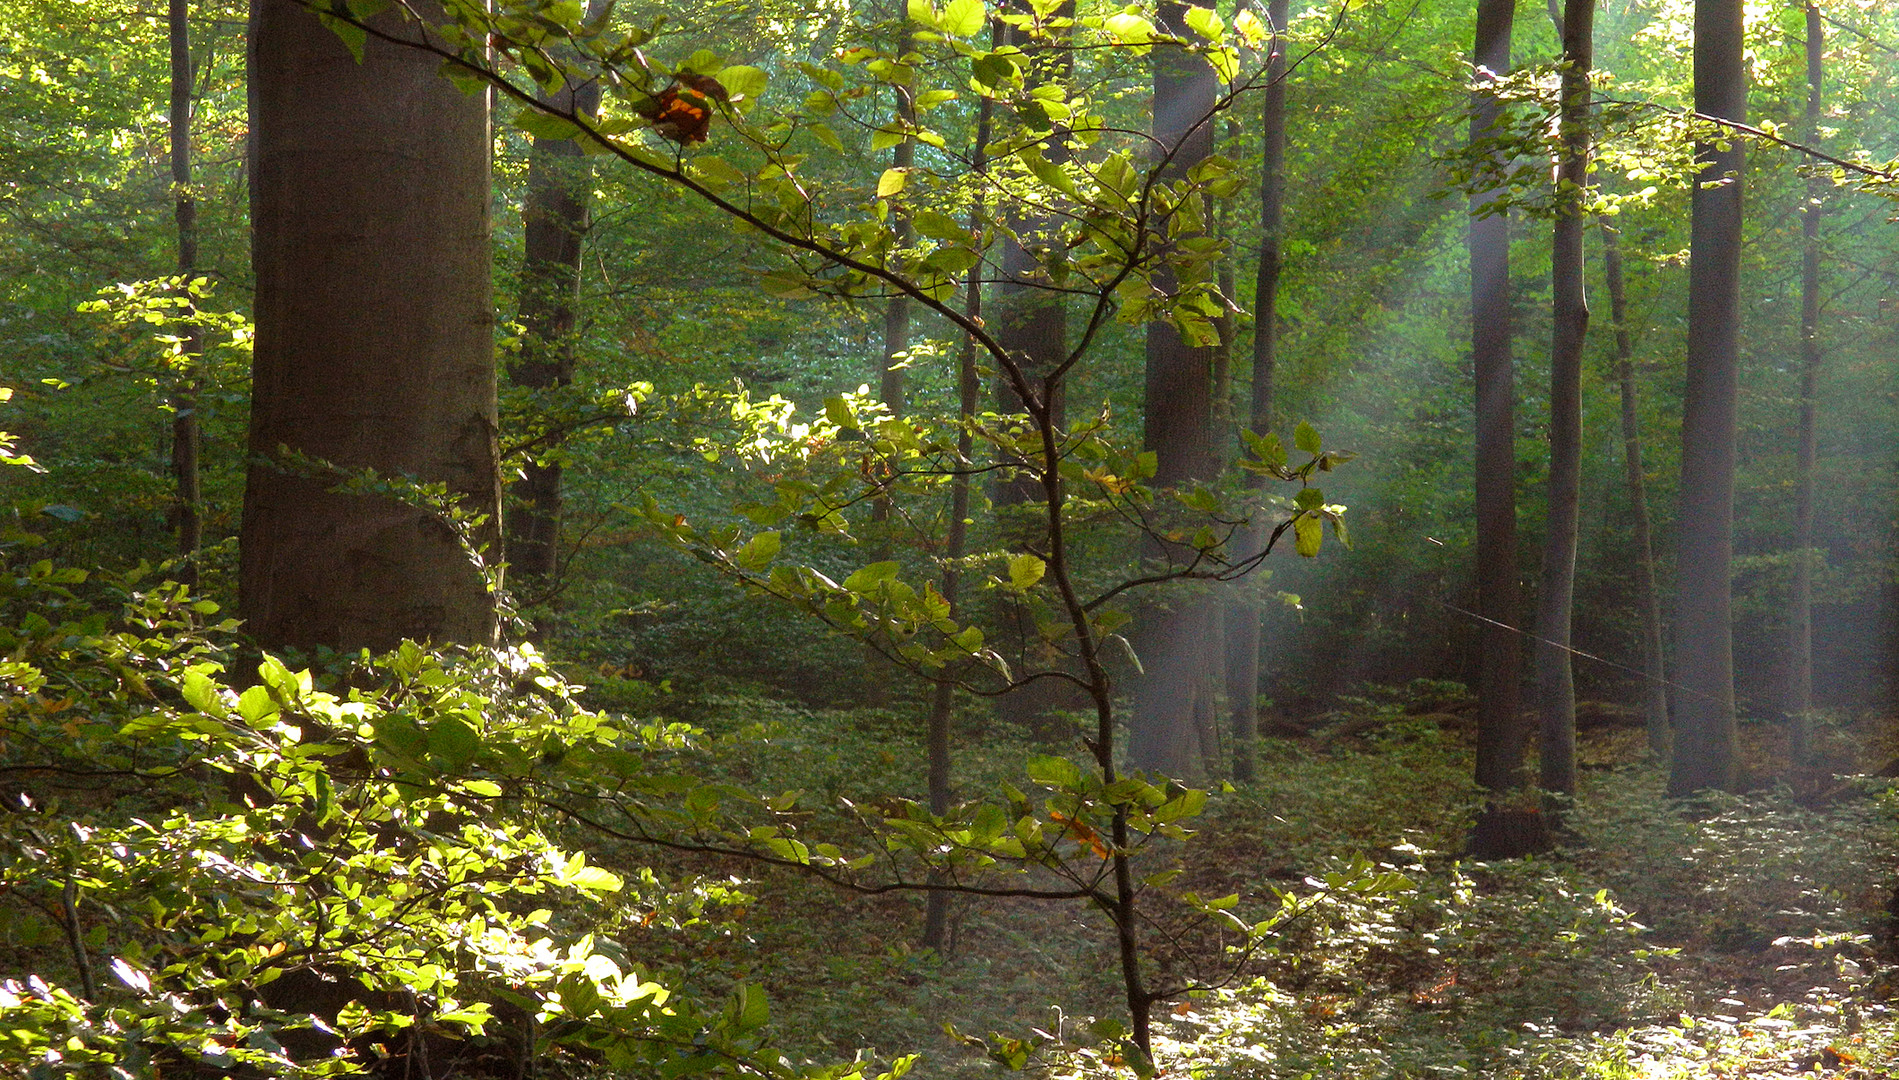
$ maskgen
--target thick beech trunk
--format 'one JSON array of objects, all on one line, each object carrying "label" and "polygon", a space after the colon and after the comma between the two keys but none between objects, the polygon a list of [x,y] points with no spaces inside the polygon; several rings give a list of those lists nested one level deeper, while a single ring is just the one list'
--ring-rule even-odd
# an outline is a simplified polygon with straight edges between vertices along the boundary
[{"label": "thick beech trunk", "polygon": [[[1286,127],[1286,85],[1285,32],[1289,16],[1289,0],[1268,0],[1267,16],[1273,35],[1261,111],[1261,207],[1250,398],[1245,426],[1261,435],[1272,431],[1278,335],[1277,298],[1283,262],[1282,241],[1284,224]],[[1241,783],[1254,778],[1258,724],[1259,658],[1262,611],[1255,600],[1243,599],[1230,605],[1226,611],[1227,663],[1227,693],[1233,748],[1233,778]],[[1267,529],[1256,525],[1241,539],[1247,555],[1263,545]],[[1264,477],[1251,480],[1255,489],[1264,488]]]},{"label": "thick beech trunk", "polygon": [[1535,662],[1539,718],[1541,785],[1545,791],[1574,796],[1576,786],[1574,689],[1570,650],[1581,471],[1581,378],[1588,313],[1584,276],[1585,201],[1588,183],[1590,91],[1594,0],[1567,0],[1562,18],[1563,68],[1560,87],[1561,148],[1556,171],[1556,217],[1553,228],[1550,464],[1547,523],[1539,597]]},{"label": "thick beech trunk", "polygon": [[[256,0],[251,15],[254,261],[257,279],[254,384],[242,541],[241,609],[249,630],[265,646],[389,648],[404,637],[466,642],[494,641],[495,611],[482,575],[438,515],[387,496],[334,493],[338,478],[320,467],[282,458],[281,448],[346,469],[443,483],[467,510],[488,516],[473,538],[492,547],[499,513],[493,325],[489,280],[489,127],[485,96],[465,96],[438,75],[439,61],[419,51],[370,39],[360,64],[338,38],[295,0]],[[376,23],[394,34],[409,29],[391,10]]]},{"label": "thick beech trunk", "polygon": [[[1736,445],[1743,143],[1736,140],[1697,146],[1700,169],[1692,195],[1689,300],[1679,512],[1675,633],[1676,728],[1669,792],[1678,796],[1712,788],[1732,790],[1737,784],[1731,614],[1732,515]],[[1706,117],[1745,121],[1746,97],[1741,0],[1698,0],[1695,8],[1694,55],[1695,110]]]},{"label": "thick beech trunk", "polygon": [[[1207,679],[1209,658],[1224,659],[1215,639],[1214,601],[1203,596],[1177,595],[1143,605],[1136,617],[1135,645],[1146,672],[1132,680],[1133,712],[1129,730],[1129,760],[1135,767],[1171,776],[1198,777],[1207,753],[1197,718],[1206,707],[1202,699],[1214,681]],[[1145,447],[1158,455],[1154,487],[1161,489],[1210,478],[1214,468],[1211,435],[1211,348],[1191,346],[1170,322],[1154,321],[1147,326],[1145,378]],[[1156,46],[1153,52],[1153,137],[1159,150],[1172,156],[1163,176],[1176,180],[1212,153],[1216,84],[1214,72],[1202,57],[1178,47]],[[1170,1],[1160,7],[1162,30],[1187,37],[1186,4]],[[1150,536],[1148,555],[1161,558],[1186,554],[1168,550],[1163,540]],[[1173,289],[1171,275],[1155,274],[1157,288]]]},{"label": "thick beech trunk", "polygon": [[[1469,238],[1473,368],[1476,401],[1475,464],[1477,612],[1483,620],[1479,635],[1479,694],[1476,779],[1486,793],[1486,807],[1471,838],[1471,852],[1481,858],[1520,855],[1547,845],[1540,820],[1523,807],[1508,805],[1527,786],[1522,767],[1529,733],[1520,713],[1521,652],[1516,544],[1514,386],[1509,257],[1510,231],[1506,212],[1486,213],[1494,195],[1479,192],[1471,197]],[[1508,71],[1514,0],[1478,0],[1473,59],[1482,82]],[[1488,137],[1501,111],[1495,100],[1481,90],[1474,95],[1470,136],[1473,145]]]},{"label": "thick beech trunk", "polygon": [[1616,348],[1616,375],[1619,382],[1625,470],[1633,516],[1631,543],[1637,556],[1632,571],[1641,614],[1644,649],[1643,711],[1650,752],[1658,757],[1668,753],[1671,730],[1660,595],[1657,585],[1642,449],[1638,392],[1633,361],[1633,348],[1627,321],[1625,281],[1618,234],[1605,217],[1599,222],[1604,244],[1604,267]]},{"label": "thick beech trunk", "polygon": [[[193,315],[187,293],[186,323],[181,329],[181,370],[174,376],[180,380],[170,397],[173,411],[170,460],[176,488],[175,522],[177,535],[176,552],[182,557],[178,579],[195,586],[197,579],[196,557],[202,543],[202,498],[199,461],[201,439],[198,414],[197,367],[203,353],[203,334]],[[168,28],[170,69],[169,146],[177,246],[176,273],[187,288],[196,271],[198,236],[195,196],[192,190],[191,124],[193,109],[188,0],[168,0]]]},{"label": "thick beech trunk", "polygon": [[[1812,573],[1820,557],[1814,542],[1814,494],[1817,447],[1816,389],[1822,361],[1818,338],[1820,294],[1820,228],[1826,182],[1816,177],[1809,180],[1802,210],[1803,252],[1800,346],[1802,364],[1799,391],[1792,581],[1788,603],[1789,633],[1786,682],[1783,706],[1789,722],[1789,757],[1796,763],[1804,763],[1811,757],[1812,697]],[[1820,135],[1824,44],[1819,9],[1810,2],[1805,11],[1808,94],[1802,139],[1809,145],[1817,145]]]},{"label": "thick beech trunk", "polygon": [[[521,353],[508,374],[515,387],[546,391],[571,384],[574,374],[582,252],[588,221],[593,171],[589,160],[575,141],[537,138],[531,143],[526,196],[523,208],[524,253],[519,286],[518,317],[525,333]],[[528,461],[511,487],[506,547],[510,571],[545,589],[558,574],[564,495],[560,463]],[[553,103],[562,108],[590,114],[598,107],[599,90],[593,84],[563,91]]]}]

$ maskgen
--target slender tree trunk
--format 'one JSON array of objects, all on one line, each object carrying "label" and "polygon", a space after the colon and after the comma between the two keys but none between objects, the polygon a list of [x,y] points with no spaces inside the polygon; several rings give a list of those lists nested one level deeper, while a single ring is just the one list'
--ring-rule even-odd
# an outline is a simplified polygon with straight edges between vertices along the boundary
[{"label": "slender tree trunk", "polygon": [[[895,416],[903,415],[905,402],[904,356],[910,345],[910,300],[899,292],[887,300],[884,313],[883,356],[880,366],[880,398]],[[913,141],[907,138],[891,149],[891,168],[906,169],[913,167],[915,147]],[[907,213],[894,212],[893,239],[898,248],[911,243],[912,232]],[[913,113],[905,97],[898,107],[899,119],[909,120]],[[887,517],[889,504],[883,503],[883,512]]]},{"label": "slender tree trunk", "polygon": [[[1197,719],[1207,685],[1204,656],[1211,651],[1213,601],[1204,597],[1176,596],[1167,601],[1144,604],[1136,617],[1136,647],[1146,672],[1132,681],[1133,711],[1129,731],[1129,760],[1135,767],[1175,777],[1198,777],[1205,754]],[[1214,458],[1211,439],[1211,373],[1213,348],[1190,345],[1170,322],[1154,321],[1146,328],[1145,447],[1158,455],[1154,487],[1167,488],[1211,477]],[[1163,176],[1175,180],[1211,155],[1216,86],[1213,70],[1204,59],[1179,47],[1157,46],[1153,52],[1153,136],[1158,148],[1174,152]],[[1185,37],[1187,5],[1169,0],[1160,6],[1161,29]],[[1150,536],[1149,556],[1168,557],[1165,542]],[[1171,291],[1176,284],[1166,272],[1154,275],[1155,287]]]},{"label": "slender tree trunk", "polygon": [[1546,541],[1543,556],[1535,659],[1541,734],[1541,784],[1545,791],[1574,796],[1576,786],[1574,688],[1570,652],[1581,473],[1581,374],[1588,317],[1584,275],[1585,203],[1588,185],[1590,94],[1594,0],[1567,0],[1562,20],[1563,68],[1560,92],[1561,147],[1557,166],[1552,258],[1553,329],[1551,371],[1550,466]]},{"label": "slender tree trunk", "polygon": [[[488,518],[472,539],[491,547],[498,536],[494,345],[489,262],[489,129],[486,97],[464,95],[438,75],[439,61],[422,52],[370,39],[360,61],[296,0],[256,0],[252,9],[250,68],[254,157],[251,199],[257,284],[250,451],[242,533],[241,610],[249,631],[267,647],[387,648],[406,638],[482,643],[495,640],[495,611],[485,581],[449,527],[435,514],[390,497],[335,492],[337,477],[281,454],[282,448],[343,468],[444,483],[465,508]],[[411,29],[390,11],[376,23],[394,35]]]},{"label": "slender tree trunk", "polygon": [[[952,620],[960,619],[963,608],[960,595],[961,561],[966,553],[974,443],[972,426],[982,392],[974,339],[965,337],[958,351],[958,407],[957,472],[951,479],[951,510],[940,590]],[[947,814],[952,800],[951,741],[955,684],[947,678],[935,683],[926,737],[928,760],[928,796],[932,814]],[[927,895],[923,947],[942,953],[949,947],[948,918],[949,892],[933,890]],[[986,95],[980,102],[972,161],[978,174],[986,168],[985,148],[989,140],[993,103]],[[982,313],[981,262],[968,273],[965,283],[965,313],[976,319]],[[1000,24],[992,24],[992,43],[999,34]],[[979,223],[978,212],[972,210],[971,229]]]},{"label": "slender tree trunk", "polygon": [[[1731,620],[1732,517],[1736,446],[1743,143],[1734,140],[1697,146],[1700,169],[1692,195],[1690,280],[1678,538],[1675,664],[1677,721],[1669,792],[1677,797],[1710,788],[1733,789],[1737,783]],[[1696,0],[1694,36],[1695,109],[1706,117],[1745,121],[1746,95],[1741,0]]]},{"label": "slender tree trunk", "polygon": [[[526,196],[523,209],[524,254],[521,272],[518,317],[525,332],[520,355],[509,372],[513,385],[540,392],[569,385],[574,378],[582,256],[594,173],[590,161],[574,140],[534,138],[530,150]],[[558,461],[526,462],[511,490],[513,510],[508,519],[506,549],[512,572],[544,589],[551,587],[559,571],[560,536],[564,499],[562,468]],[[590,114],[598,108],[599,88],[591,82],[584,87],[564,89],[554,103],[564,109]]]},{"label": "slender tree trunk", "polygon": [[[1514,386],[1509,256],[1510,234],[1507,212],[1487,213],[1495,194],[1485,192],[1472,195],[1469,235],[1473,361],[1476,403],[1475,461],[1477,609],[1483,621],[1479,636],[1479,695],[1476,779],[1486,794],[1486,806],[1470,841],[1471,852],[1480,857],[1508,857],[1539,849],[1547,844],[1540,821],[1510,803],[1527,785],[1522,770],[1528,732],[1520,712],[1521,656],[1516,542]],[[1509,71],[1514,0],[1478,0],[1473,58],[1481,82]],[[1487,138],[1502,112],[1495,99],[1481,90],[1474,95],[1470,136],[1473,145]]]},{"label": "slender tree trunk", "polygon": [[[1252,377],[1247,426],[1260,435],[1272,431],[1278,333],[1276,309],[1283,261],[1282,246],[1286,181],[1286,35],[1290,0],[1268,0],[1267,17],[1273,36],[1261,111],[1261,208],[1257,277],[1254,299],[1255,327],[1252,348]],[[1262,612],[1250,589],[1226,610],[1228,721],[1234,745],[1233,778],[1242,784],[1255,778],[1258,729],[1259,660]],[[1268,530],[1255,525],[1243,537],[1247,555],[1262,547]],[[1264,489],[1264,477],[1249,480],[1255,490]]]},{"label": "slender tree trunk", "polygon": [[1633,570],[1642,620],[1644,648],[1644,714],[1650,752],[1659,757],[1668,754],[1671,727],[1660,596],[1657,584],[1642,450],[1638,395],[1627,315],[1624,273],[1617,231],[1603,218],[1598,221],[1604,244],[1604,268],[1615,338],[1617,379],[1620,386],[1625,471],[1634,518],[1631,538],[1637,557]]},{"label": "slender tree trunk", "polygon": [[[879,396],[893,417],[903,416],[905,409],[905,359],[910,337],[910,299],[899,292],[885,301],[881,359],[879,363]],[[874,708],[888,705],[895,669],[874,642],[865,651],[865,702]],[[891,559],[892,545],[889,529],[892,507],[889,495],[880,495],[872,501],[871,516],[875,524],[877,560]],[[892,206],[893,243],[900,248],[910,244],[913,234],[907,212]],[[891,168],[903,169],[913,167],[915,143],[907,137],[892,148]],[[897,118],[905,122],[915,119],[907,89],[898,86]]]},{"label": "slender tree trunk", "polygon": [[[1789,603],[1789,648],[1784,707],[1789,723],[1789,757],[1798,765],[1811,758],[1812,698],[1812,574],[1819,557],[1814,541],[1814,477],[1817,452],[1816,391],[1822,360],[1818,339],[1820,292],[1820,230],[1825,181],[1815,178],[1809,180],[1802,212],[1803,250],[1801,329],[1801,372],[1799,398],[1792,581]],[[1822,99],[1824,42],[1819,9],[1811,2],[1805,9],[1808,94],[1803,139],[1809,145],[1818,145]]]},{"label": "slender tree trunk", "polygon": [[[198,369],[203,353],[203,331],[194,316],[194,304],[186,291],[178,381],[172,396],[171,465],[176,487],[177,553],[182,557],[177,578],[194,587],[198,580],[197,556],[202,543],[202,498],[199,461],[201,439],[198,412]],[[191,124],[193,109],[188,0],[168,0],[168,29],[170,60],[170,156],[177,244],[176,274],[187,291],[196,271],[198,236],[195,196],[192,191]]]}]

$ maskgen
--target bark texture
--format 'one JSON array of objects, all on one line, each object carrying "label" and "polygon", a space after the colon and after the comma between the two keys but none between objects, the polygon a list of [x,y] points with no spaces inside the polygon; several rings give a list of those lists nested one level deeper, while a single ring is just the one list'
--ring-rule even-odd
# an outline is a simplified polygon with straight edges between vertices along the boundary
[{"label": "bark texture", "polygon": [[1561,147],[1556,170],[1556,217],[1553,228],[1550,464],[1547,525],[1539,597],[1535,662],[1540,730],[1540,777],[1543,790],[1573,796],[1576,787],[1575,696],[1570,652],[1581,473],[1581,378],[1588,317],[1584,276],[1585,199],[1588,185],[1590,89],[1594,0],[1567,0],[1560,25],[1563,48],[1560,100]]},{"label": "bark texture", "polygon": [[[1783,707],[1789,722],[1789,757],[1798,764],[1812,757],[1812,574],[1821,557],[1814,540],[1814,501],[1817,436],[1816,390],[1823,360],[1817,335],[1820,310],[1821,222],[1826,181],[1816,177],[1809,180],[1802,209],[1803,247],[1801,322],[1800,335],[1801,370],[1798,405],[1792,581],[1788,603],[1789,633],[1786,683]],[[1822,107],[1824,40],[1819,8],[1809,2],[1805,14],[1808,94],[1803,129],[1803,142],[1817,146]]]},{"label": "bark texture", "polygon": [[[254,383],[242,540],[241,609],[248,628],[265,646],[389,647],[405,637],[470,643],[494,640],[495,613],[484,580],[449,528],[434,514],[388,497],[335,493],[336,478],[280,459],[280,447],[347,469],[442,483],[470,510],[488,517],[475,539],[493,545],[499,513],[493,327],[489,279],[489,126],[485,97],[464,95],[438,76],[439,62],[423,53],[371,39],[359,64],[340,40],[294,0],[256,0],[251,27],[254,264],[257,278]],[[413,32],[391,10],[377,19],[391,33]]]},{"label": "bark texture", "polygon": [[[199,460],[201,444],[196,369],[203,354],[203,334],[187,298],[186,323],[181,329],[181,369],[171,400],[173,412],[170,461],[175,483],[176,552],[182,557],[178,579],[195,586],[197,579],[196,557],[202,542],[202,497]],[[168,0],[169,75],[169,150],[177,249],[176,273],[187,286],[196,272],[198,240],[196,204],[192,188],[191,126],[193,103],[188,0]]]},{"label": "bark texture", "polygon": [[[1472,353],[1476,403],[1475,466],[1477,611],[1483,622],[1479,634],[1479,695],[1476,779],[1486,793],[1486,807],[1471,838],[1471,852],[1480,857],[1507,857],[1538,849],[1540,824],[1523,808],[1506,805],[1527,786],[1522,771],[1528,731],[1520,714],[1521,655],[1516,541],[1514,385],[1509,255],[1510,231],[1507,212],[1488,212],[1495,195],[1483,191],[1471,197],[1468,241],[1471,277]],[[1514,0],[1478,0],[1473,58],[1481,82],[1508,71]],[[1470,138],[1473,146],[1490,137],[1501,107],[1481,89],[1473,98]]]},{"label": "bark texture", "polygon": [[[1289,17],[1289,0],[1268,0],[1267,19],[1273,34],[1260,116],[1261,163],[1260,186],[1261,209],[1256,286],[1254,296],[1255,327],[1252,346],[1251,383],[1246,426],[1257,434],[1272,432],[1278,337],[1277,301],[1283,261],[1286,131],[1286,28]],[[1247,589],[1242,599],[1231,604],[1226,612],[1227,690],[1230,729],[1233,742],[1233,778],[1240,783],[1255,778],[1262,610],[1254,595],[1258,589]],[[1243,556],[1250,556],[1264,544],[1268,529],[1260,525],[1249,528],[1237,542],[1244,544]],[[1254,476],[1248,482],[1256,490],[1264,489],[1265,478]]]},{"label": "bark texture", "polygon": [[[1700,168],[1692,195],[1690,284],[1682,446],[1675,619],[1676,729],[1669,792],[1677,797],[1710,788],[1733,790],[1737,784],[1731,614],[1732,517],[1736,446],[1743,144],[1737,140],[1724,144],[1704,143],[1696,147]],[[1707,117],[1745,121],[1746,97],[1741,0],[1698,0],[1695,9],[1694,87],[1696,111]]]},{"label": "bark texture", "polygon": [[[1211,749],[1204,745],[1205,696],[1214,684],[1212,665],[1223,663],[1224,653],[1217,640],[1214,601],[1203,596],[1177,595],[1144,605],[1136,618],[1136,647],[1146,671],[1133,681],[1133,712],[1129,736],[1129,759],[1136,767],[1170,776],[1197,777]],[[1154,321],[1147,327],[1145,378],[1145,446],[1158,456],[1153,485],[1159,490],[1211,477],[1215,467],[1211,436],[1211,371],[1214,348],[1187,343],[1171,322]],[[1179,47],[1157,46],[1153,52],[1153,136],[1160,153],[1169,156],[1162,176],[1176,180],[1212,153],[1216,81],[1211,67],[1201,57]],[[1162,30],[1185,37],[1191,34],[1185,25],[1186,4],[1168,1],[1160,8]],[[1150,538],[1148,555],[1160,558],[1184,555],[1157,538]],[[1155,274],[1155,286],[1166,291],[1175,287],[1170,274]]]},{"label": "bark texture", "polygon": [[[1055,224],[1047,215],[1012,215],[1002,242],[1000,277],[991,295],[991,319],[999,342],[1039,387],[1057,428],[1065,426],[1065,404],[1059,379],[1052,386],[1045,380],[1068,356],[1068,306],[1064,294],[1054,289],[1023,239],[1033,244]],[[1072,734],[1058,718],[1057,709],[1084,710],[1089,704],[1068,680],[1040,678],[999,698],[998,715],[1003,722],[1027,731],[1040,742],[1061,742]],[[1027,469],[994,485],[993,496],[1007,544],[1037,543],[1046,523],[1045,494],[1034,469]],[[998,646],[1020,671],[1046,670],[1056,658],[1041,651],[1041,636],[1021,605],[1003,597],[997,610]],[[1072,78],[1073,53],[1004,26],[1007,39],[1025,52],[1033,85],[1064,85]],[[1024,413],[1027,407],[999,371],[994,380],[997,412],[1004,414]],[[1045,156],[1059,167],[1070,158],[1067,128],[1057,122],[1043,145]],[[1073,17],[1072,3],[1057,9],[1057,17]]]}]

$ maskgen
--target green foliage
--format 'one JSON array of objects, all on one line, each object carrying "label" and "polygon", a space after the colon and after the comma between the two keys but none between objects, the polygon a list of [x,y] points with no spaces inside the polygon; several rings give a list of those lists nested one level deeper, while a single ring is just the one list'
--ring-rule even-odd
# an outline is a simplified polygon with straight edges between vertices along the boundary
[{"label": "green foliage", "polygon": [[44,563],[12,568],[5,580],[4,742],[15,780],[0,828],[0,878],[10,899],[5,930],[38,974],[0,986],[0,1057],[7,1069],[108,1067],[136,1075],[175,1062],[313,1076],[360,1072],[371,1041],[414,1055],[428,1038],[520,1039],[523,1015],[539,1019],[548,1054],[570,1054],[667,1077],[707,1071],[791,1077],[857,1075],[861,1067],[794,1067],[768,1045],[764,997],[755,987],[703,1005],[678,995],[614,940],[621,927],[690,918],[693,897],[643,871],[614,871],[555,839],[545,790],[593,783],[575,765],[612,763],[616,785],[678,791],[680,784],[649,773],[688,744],[689,728],[630,723],[583,710],[534,652],[432,654],[410,644],[382,658],[360,657],[332,688],[267,656],[244,684],[226,679],[231,623],[200,625],[217,607],[174,584],[61,570]]}]

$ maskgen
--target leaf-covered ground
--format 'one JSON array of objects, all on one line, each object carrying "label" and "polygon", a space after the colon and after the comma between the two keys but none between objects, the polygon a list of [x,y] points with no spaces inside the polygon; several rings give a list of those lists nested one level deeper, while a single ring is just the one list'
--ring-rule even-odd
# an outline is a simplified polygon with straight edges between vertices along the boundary
[{"label": "leaf-covered ground", "polygon": [[[1155,937],[1179,933],[1166,970],[1219,984],[1164,1005],[1156,1061],[1168,1076],[1290,1078],[1479,1077],[1899,1077],[1899,975],[1891,940],[1898,805],[1875,774],[1893,755],[1884,719],[1866,717],[1822,726],[1822,764],[1799,773],[1776,769],[1783,735],[1775,724],[1744,724],[1748,768],[1758,790],[1684,814],[1663,797],[1663,773],[1642,757],[1642,733],[1609,708],[1583,733],[1584,788],[1570,815],[1575,842],[1548,858],[1475,865],[1458,857],[1472,807],[1466,706],[1417,690],[1349,699],[1341,710],[1265,742],[1260,783],[1215,797],[1193,841],[1167,853],[1184,871],[1167,889],[1241,897],[1237,911],[1260,916],[1286,895],[1309,899],[1266,954],[1235,958],[1172,916],[1169,896],[1154,894]],[[679,867],[737,878],[746,897],[678,943],[653,943],[654,956],[711,991],[741,980],[768,986],[786,1045],[813,1056],[921,1054],[917,1076],[966,1076],[999,1068],[967,1035],[1021,1038],[1030,1070],[1134,1074],[1082,1033],[1092,1017],[1124,1017],[1105,918],[1079,904],[959,899],[952,912],[953,950],[942,958],[917,949],[921,903],[913,897],[855,898],[786,874],[704,861]],[[913,797],[922,791],[920,723],[899,711],[815,711],[749,697],[693,701],[693,719],[716,731],[766,724],[767,740],[722,759],[721,767],[760,790],[800,789],[817,798]],[[970,798],[1014,773],[1028,746],[969,722],[958,759],[959,795]],[[1414,887],[1382,900],[1315,899],[1313,882],[1360,854],[1406,874]]]}]

